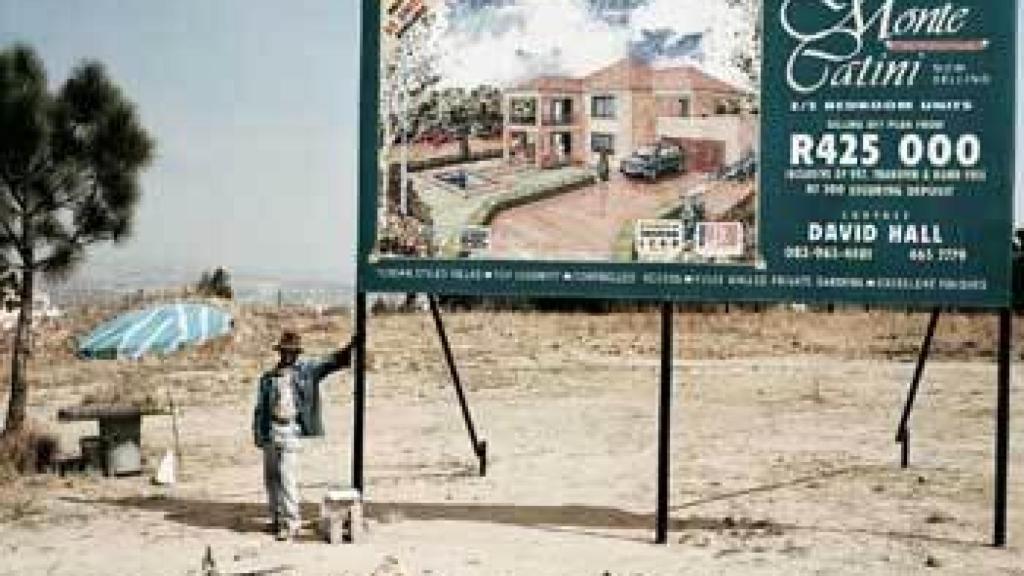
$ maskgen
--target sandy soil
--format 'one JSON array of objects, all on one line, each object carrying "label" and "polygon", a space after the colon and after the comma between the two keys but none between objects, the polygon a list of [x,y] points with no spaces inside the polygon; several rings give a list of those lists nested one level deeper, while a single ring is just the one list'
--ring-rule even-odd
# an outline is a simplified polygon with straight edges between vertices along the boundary
[{"label": "sandy soil", "polygon": [[[428,316],[396,315],[373,318],[367,440],[370,525],[366,543],[334,546],[318,542],[310,530],[295,544],[280,544],[260,532],[264,521],[258,452],[249,444],[253,377],[273,358],[264,352],[281,325],[299,326],[319,351],[348,334],[348,319],[287,311],[242,311],[235,340],[165,360],[132,365],[75,362],[57,337],[45,340],[35,360],[33,412],[72,445],[89,426],[54,424],[53,412],[107,381],[172,387],[185,405],[181,421],[185,465],[180,483],[171,489],[151,486],[145,478],[33,477],[0,488],[0,575],[198,575],[202,554],[210,546],[222,574],[383,575],[650,575],[983,574],[1024,575],[1024,487],[1017,474],[1024,447],[1015,433],[1012,448],[1009,549],[990,549],[994,382],[991,317],[948,316],[943,319],[913,425],[912,469],[900,471],[893,436],[925,315],[897,313],[802,314],[783,311],[679,314],[673,422],[672,528],[669,546],[652,545],[656,453],[657,316],[650,313],[608,315],[456,314],[447,317],[480,431],[492,448],[489,475],[479,478]],[[306,443],[301,465],[307,518],[312,518],[326,486],[349,478],[350,390],[348,373],[328,383],[329,437]],[[169,418],[147,420],[143,437],[151,460],[172,442]],[[67,331],[101,314],[76,318]],[[1024,415],[1015,402],[1015,423]]]}]

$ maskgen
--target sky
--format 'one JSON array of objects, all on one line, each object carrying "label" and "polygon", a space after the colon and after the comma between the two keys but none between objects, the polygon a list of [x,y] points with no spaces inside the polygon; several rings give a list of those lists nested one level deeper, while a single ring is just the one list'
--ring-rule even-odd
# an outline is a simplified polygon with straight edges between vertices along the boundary
[{"label": "sky", "polygon": [[[745,84],[749,78],[738,71],[730,60],[734,53],[752,50],[756,13],[729,6],[725,3],[705,0],[649,0],[632,10],[629,23],[611,18],[595,18],[587,3],[545,0],[519,0],[516,4],[504,7],[499,11],[454,10],[441,13],[433,40],[438,50],[438,71],[443,80],[457,86],[484,84],[508,85],[542,74],[587,75],[630,54],[630,47],[645,40],[644,31],[672,31],[656,54],[645,54],[656,67],[692,63],[698,52],[703,68],[720,77]],[[680,52],[664,50],[696,34],[703,36],[699,49]]]},{"label": "sky", "polygon": [[34,46],[46,64],[52,86],[58,85],[82,58],[98,59],[137,107],[144,125],[156,139],[156,159],[143,175],[143,194],[133,237],[122,247],[94,249],[83,274],[87,275],[166,273],[197,279],[200,270],[222,265],[240,274],[354,283],[356,110],[358,79],[358,34],[356,0],[309,0],[298,2],[271,0],[184,0],[162,1],[85,0],[0,0],[0,47],[19,40]]},{"label": "sky", "polygon": [[[143,176],[144,192],[134,235],[125,246],[95,248],[82,275],[100,278],[114,275],[166,273],[170,279],[194,278],[204,269],[222,265],[239,274],[288,279],[328,281],[348,285],[354,284],[358,75],[358,0],[149,0],[0,0],[0,47],[19,40],[34,46],[44,60],[55,87],[83,57],[100,60],[137,106],[144,124],[157,139],[156,159]],[[1017,224],[1024,224],[1024,202],[1016,202]],[[1017,98],[1018,118],[1024,118],[1022,99]],[[1024,165],[1018,156],[1018,191]],[[1024,56],[1016,74],[1024,75]],[[1024,27],[1024,10],[1017,17]],[[1022,122],[1016,121],[1020,139]]]}]

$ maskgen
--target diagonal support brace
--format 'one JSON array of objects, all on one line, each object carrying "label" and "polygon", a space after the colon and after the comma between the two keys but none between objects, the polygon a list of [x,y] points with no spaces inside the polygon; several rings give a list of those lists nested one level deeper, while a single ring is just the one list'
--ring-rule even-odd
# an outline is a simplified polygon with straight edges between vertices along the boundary
[{"label": "diagonal support brace", "polygon": [[941,309],[936,308],[932,311],[927,330],[919,354],[916,366],[900,421],[896,433],[896,442],[901,444],[901,468],[907,468],[909,464],[909,436],[908,423],[916,398],[927,360],[929,356]]},{"label": "diagonal support brace", "polygon": [[486,476],[487,464],[487,445],[486,441],[479,440],[460,377],[445,329],[438,304],[435,295],[429,295],[428,299],[431,312],[452,381],[456,391],[462,414],[470,439],[473,451],[479,461],[479,472],[481,476]]}]

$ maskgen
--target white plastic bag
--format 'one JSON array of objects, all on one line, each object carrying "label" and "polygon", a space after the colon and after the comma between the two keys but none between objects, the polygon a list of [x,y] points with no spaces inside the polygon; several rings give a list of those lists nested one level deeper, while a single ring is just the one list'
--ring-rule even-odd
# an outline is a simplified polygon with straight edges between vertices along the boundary
[{"label": "white plastic bag", "polygon": [[166,450],[155,475],[153,479],[154,484],[161,485],[173,485],[175,482],[175,459],[174,452],[169,449]]}]

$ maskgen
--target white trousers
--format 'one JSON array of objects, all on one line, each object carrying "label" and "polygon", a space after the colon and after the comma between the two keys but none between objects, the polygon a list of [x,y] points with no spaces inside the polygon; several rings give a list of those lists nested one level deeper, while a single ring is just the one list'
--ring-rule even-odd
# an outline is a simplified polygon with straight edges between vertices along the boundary
[{"label": "white trousers", "polygon": [[300,499],[298,489],[298,465],[299,439],[297,432],[289,428],[284,430],[275,425],[273,433],[273,440],[264,446],[264,480],[267,496],[270,517],[276,527],[297,530],[300,526]]}]

